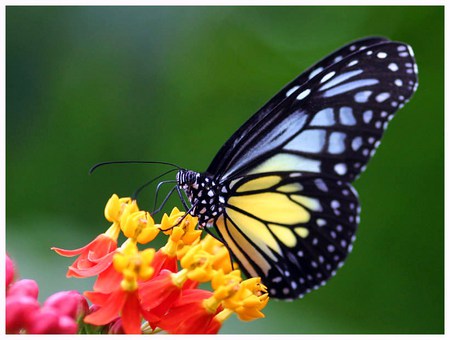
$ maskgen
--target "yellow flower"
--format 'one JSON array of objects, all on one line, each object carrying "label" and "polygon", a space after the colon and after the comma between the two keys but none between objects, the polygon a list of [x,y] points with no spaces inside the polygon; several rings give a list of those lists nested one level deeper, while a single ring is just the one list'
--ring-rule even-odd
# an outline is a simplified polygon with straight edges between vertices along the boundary
[{"label": "yellow flower", "polygon": [[224,300],[229,298],[233,296],[240,288],[240,282],[242,281],[241,274],[239,270],[235,270],[227,274],[221,269],[216,272],[216,273],[212,279],[211,284],[214,291],[214,297],[219,300]]},{"label": "yellow flower", "polygon": [[214,255],[214,259],[213,268],[216,270],[222,269],[224,273],[229,273],[233,270],[232,265],[232,260],[230,255],[225,245],[210,235],[208,234],[202,239],[201,243],[204,250]]},{"label": "yellow flower", "polygon": [[110,222],[116,223],[120,223],[121,218],[123,213],[125,209],[132,201],[130,197],[120,198],[115,194],[113,194],[106,204],[104,211],[105,218]]},{"label": "yellow flower", "polygon": [[153,274],[154,270],[151,266],[155,252],[154,248],[149,248],[142,251],[139,251],[135,242],[131,242],[129,238],[122,246],[119,252],[114,255],[113,260],[113,265],[116,271],[122,273],[123,277],[121,284],[122,289],[126,291],[135,291],[138,287],[138,280],[148,280]]},{"label": "yellow flower", "polygon": [[206,282],[211,280],[214,274],[214,271],[212,267],[214,257],[207,252],[201,249],[201,245],[200,244],[192,246],[181,260],[180,263],[182,267],[188,270],[188,278],[194,280],[198,282]]},{"label": "yellow flower", "polygon": [[267,288],[261,283],[261,279],[258,277],[253,278],[241,282],[239,289],[231,298],[225,300],[223,303],[224,308],[233,310],[238,316],[238,318],[244,321],[250,321],[259,318],[265,317],[261,310],[267,305],[269,298],[267,292]]},{"label": "yellow flower", "polygon": [[153,219],[149,213],[144,211],[138,211],[130,214],[128,216],[125,223],[121,227],[123,232],[126,237],[130,238],[135,239],[138,243],[145,244],[153,240],[158,234],[160,230],[154,223]]}]

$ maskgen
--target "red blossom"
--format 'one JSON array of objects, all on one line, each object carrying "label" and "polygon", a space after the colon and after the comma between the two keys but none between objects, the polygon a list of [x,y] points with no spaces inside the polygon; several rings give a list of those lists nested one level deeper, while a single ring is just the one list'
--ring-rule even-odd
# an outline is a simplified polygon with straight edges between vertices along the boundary
[{"label": "red blossom", "polygon": [[212,313],[205,309],[202,302],[213,295],[213,293],[209,291],[197,289],[192,289],[190,290],[184,290],[179,300],[175,303],[164,317],[158,324],[159,327],[172,334],[216,334],[222,325],[213,317],[222,309],[220,307]]},{"label": "red blossom", "polygon": [[99,292],[106,293],[110,293],[116,289],[120,283],[123,278],[122,273],[116,271],[111,261],[111,265],[98,275],[97,279],[95,282],[93,287],[94,291]]},{"label": "red blossom", "polygon": [[54,247],[50,248],[59,254],[59,255],[67,257],[79,256],[70,267],[66,275],[68,277],[79,277],[77,278],[89,277],[97,275],[107,269],[111,265],[113,256],[117,247],[117,243],[116,239],[112,238],[105,233],[99,235],[92,241],[84,247],[72,250],[67,250]]},{"label": "red blossom", "polygon": [[176,272],[178,271],[177,264],[177,258],[175,254],[175,256],[171,256],[163,251],[162,249],[159,249],[155,254],[152,264],[152,268],[153,267],[155,271],[155,275],[156,275],[161,271],[165,269],[170,271],[172,272]]},{"label": "red blossom", "polygon": [[137,291],[128,292],[119,288],[115,291],[111,293],[85,292],[85,296],[89,298],[93,304],[100,306],[97,310],[92,313],[87,315],[83,320],[87,323],[100,326],[110,323],[115,320],[120,315],[122,319],[122,326],[127,334],[141,334],[141,311]]},{"label": "red blossom", "polygon": [[172,277],[172,273],[168,270],[163,270],[159,275],[146,282],[140,284],[139,295],[144,317],[150,324],[154,328],[160,320],[167,312],[173,304],[177,302],[181,294],[181,288],[174,283]]}]

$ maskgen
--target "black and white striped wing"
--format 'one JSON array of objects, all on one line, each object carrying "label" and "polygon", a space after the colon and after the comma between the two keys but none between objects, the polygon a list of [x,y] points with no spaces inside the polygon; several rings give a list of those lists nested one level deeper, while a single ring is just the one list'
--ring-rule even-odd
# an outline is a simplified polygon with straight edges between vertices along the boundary
[{"label": "black and white striped wing", "polygon": [[379,144],[382,135],[394,113],[406,103],[417,88],[417,69],[411,48],[406,44],[394,42],[382,42],[371,46],[365,46],[361,49],[350,54],[319,72],[306,82],[283,91],[285,99],[263,117],[255,115],[247,123],[248,129],[239,133],[239,138],[229,140],[227,151],[221,151],[206,171],[220,181],[230,180],[248,173],[278,170],[281,163],[286,171],[307,171],[351,181],[361,172]]}]

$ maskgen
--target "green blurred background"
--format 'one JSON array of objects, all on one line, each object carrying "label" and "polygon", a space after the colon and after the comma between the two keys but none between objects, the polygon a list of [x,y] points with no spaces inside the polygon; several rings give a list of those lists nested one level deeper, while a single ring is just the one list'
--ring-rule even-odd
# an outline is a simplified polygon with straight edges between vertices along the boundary
[{"label": "green blurred background", "polygon": [[[65,270],[71,259],[60,258],[48,249],[54,245],[70,249],[84,245],[109,226],[103,217],[103,208],[111,193],[128,196],[138,187],[167,168],[156,166],[109,166],[88,177],[89,166],[101,161],[130,159],[171,161],[197,171],[204,170],[225,140],[254,112],[284,85],[312,63],[349,41],[371,35],[381,35],[413,45],[419,68],[420,85],[416,94],[391,123],[379,150],[365,173],[356,183],[362,206],[361,223],[354,249],[343,268],[326,286],[295,302],[271,301],[265,311],[266,319],[246,324],[234,318],[224,324],[222,333],[444,333],[444,313],[443,130],[444,7],[7,7],[6,209],[6,249],[17,263],[21,277],[36,279],[41,287],[40,300],[58,290],[91,288],[92,280],[65,279]],[[140,207],[151,210],[154,188],[142,192]],[[166,206],[181,205],[175,198]]]}]

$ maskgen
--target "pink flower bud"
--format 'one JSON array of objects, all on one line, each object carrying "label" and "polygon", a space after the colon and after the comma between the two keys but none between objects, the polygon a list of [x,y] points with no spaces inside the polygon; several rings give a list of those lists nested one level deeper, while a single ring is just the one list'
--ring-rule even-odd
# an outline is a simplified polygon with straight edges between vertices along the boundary
[{"label": "pink flower bud", "polygon": [[59,316],[57,311],[51,308],[46,309],[42,308],[42,309],[36,312],[31,315],[28,321],[27,329],[27,333],[32,334],[59,334],[60,329],[59,326],[59,320],[60,316]]},{"label": "pink flower bud", "polygon": [[118,318],[111,322],[108,326],[108,334],[125,334],[122,323],[122,320],[119,316]]},{"label": "pink flower bud", "polygon": [[89,308],[85,297],[73,289],[72,291],[64,291],[58,292],[48,297],[44,304],[45,307],[51,307],[55,309],[62,315],[68,316],[73,319],[86,314]]},{"label": "pink flower bud", "polygon": [[34,314],[39,311],[40,306],[37,300],[29,296],[23,295],[14,295],[6,297],[6,333],[18,333],[21,329],[26,328],[30,317]]},{"label": "pink flower bud", "polygon": [[78,327],[77,322],[73,319],[67,316],[60,316],[59,321],[59,330],[58,334],[76,334],[78,331]]},{"label": "pink flower bud", "polygon": [[12,282],[14,278],[15,270],[13,261],[12,261],[8,255],[7,253],[6,255],[6,270],[5,274],[6,280],[6,285],[7,289],[8,287]]},{"label": "pink flower bud", "polygon": [[8,296],[18,295],[23,296],[28,296],[32,298],[37,299],[39,291],[39,289],[38,285],[35,280],[27,279],[22,279],[12,284],[8,290]]}]

